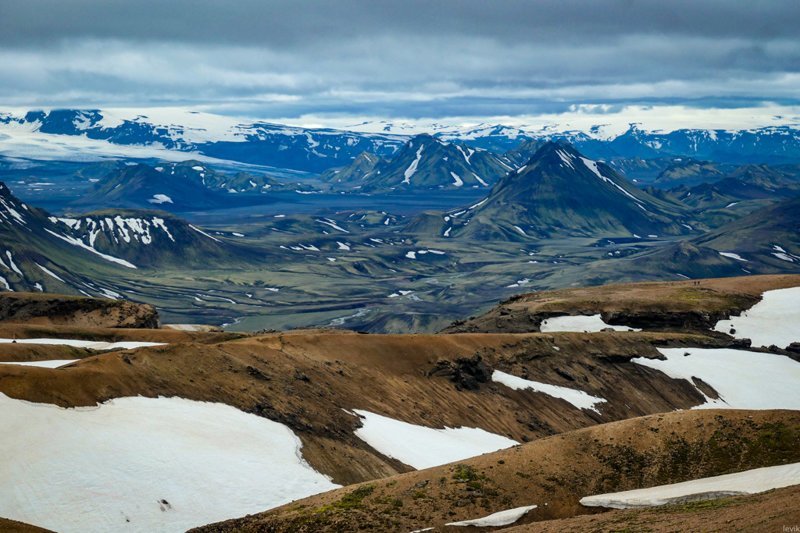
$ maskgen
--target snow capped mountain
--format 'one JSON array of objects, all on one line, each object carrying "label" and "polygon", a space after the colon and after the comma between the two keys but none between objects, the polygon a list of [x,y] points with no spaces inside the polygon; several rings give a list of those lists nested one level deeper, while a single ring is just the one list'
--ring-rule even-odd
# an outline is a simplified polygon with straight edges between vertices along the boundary
[{"label": "snow capped mountain", "polygon": [[723,162],[750,163],[780,163],[800,161],[800,132],[796,125],[774,120],[774,124],[761,127],[699,129],[695,128],[649,129],[639,124],[568,122],[547,121],[518,125],[404,121],[370,121],[342,124],[342,129],[298,127],[172,108],[151,109],[65,110],[0,112],[0,155],[25,158],[60,159],[94,159],[110,157],[177,161],[191,159],[209,162],[251,164],[316,173],[348,165],[365,151],[382,158],[392,158],[413,135],[428,134],[446,142],[457,142],[498,153],[518,148],[525,141],[567,141],[589,157],[597,159],[640,158],[679,156]]}]

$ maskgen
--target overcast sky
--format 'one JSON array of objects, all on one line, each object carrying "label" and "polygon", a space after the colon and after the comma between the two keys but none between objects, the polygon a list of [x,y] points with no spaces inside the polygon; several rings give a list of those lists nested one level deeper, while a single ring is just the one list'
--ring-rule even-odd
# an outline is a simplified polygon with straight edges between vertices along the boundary
[{"label": "overcast sky", "polygon": [[676,0],[643,1],[637,0],[404,0],[400,1],[360,0],[283,1],[251,0],[0,0],[0,105],[21,107],[190,106],[211,111],[268,118],[334,115],[419,118],[470,117],[558,113],[581,104],[608,104],[601,108],[616,112],[628,105],[682,105],[700,109],[758,107],[767,102],[797,109],[800,99],[800,1]]}]

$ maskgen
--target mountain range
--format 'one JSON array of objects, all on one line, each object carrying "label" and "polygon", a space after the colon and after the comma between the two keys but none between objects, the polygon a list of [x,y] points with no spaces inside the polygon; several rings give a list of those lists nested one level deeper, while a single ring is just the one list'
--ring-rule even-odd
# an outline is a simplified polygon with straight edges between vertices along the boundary
[{"label": "mountain range", "polygon": [[[91,140],[103,141],[115,146],[166,148],[167,152],[188,152],[222,160],[319,173],[332,168],[346,166],[365,151],[381,157],[389,157],[403,147],[411,136],[407,134],[295,127],[180,110],[154,110],[145,113],[131,110],[90,110],[62,109],[45,111],[17,111],[0,113],[0,130],[10,138],[6,150],[0,142],[0,151],[22,157],[31,157],[30,144],[56,134],[63,144],[71,137],[82,138],[82,150],[75,148],[76,157],[88,157],[92,151],[86,143]],[[535,140],[567,141],[591,158],[607,160],[636,158],[645,160],[674,156],[733,163],[796,163],[800,157],[800,131],[790,126],[773,126],[735,131],[721,130],[680,129],[673,131],[645,131],[635,123],[622,133],[608,135],[603,127],[597,126],[580,131],[552,127],[528,130],[499,125],[464,128],[441,126],[433,131],[433,136],[447,142],[457,142],[499,153],[515,149],[522,141]],[[94,151],[97,157],[103,148],[96,146]]]}]

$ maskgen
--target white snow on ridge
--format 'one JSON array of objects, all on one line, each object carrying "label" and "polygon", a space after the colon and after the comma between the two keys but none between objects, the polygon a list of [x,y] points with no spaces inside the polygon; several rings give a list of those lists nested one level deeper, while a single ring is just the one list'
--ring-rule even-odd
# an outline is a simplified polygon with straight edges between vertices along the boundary
[{"label": "white snow on ridge", "polygon": [[305,463],[300,453],[302,442],[287,426],[221,404],[197,402],[179,398],[119,398],[91,408],[65,409],[56,406],[13,400],[0,393],[0,424],[6,430],[0,438],[3,477],[15,482],[0,484],[0,516],[63,532],[151,531],[178,532],[195,526],[263,511],[300,498],[339,487]]},{"label": "white snow on ridge", "polygon": [[559,156],[563,163],[573,169],[575,168],[573,164],[572,159],[569,155],[565,153],[560,150],[556,150],[557,155]]},{"label": "white snow on ridge", "polygon": [[562,316],[554,317],[546,319],[540,324],[540,332],[598,332],[610,328],[616,331],[641,331],[641,329],[633,328],[622,326],[609,325],[603,321],[600,314],[586,315]]},{"label": "white snow on ridge", "polygon": [[62,345],[101,351],[120,349],[133,349],[145,347],[162,346],[167,343],[132,341],[109,342],[97,341],[91,341],[75,339],[45,338],[30,338],[18,339],[0,338],[0,344],[7,344],[11,343],[24,344]]},{"label": "white snow on ridge", "polygon": [[438,429],[411,424],[366,411],[357,409],[353,410],[362,420],[363,426],[355,431],[355,435],[382,454],[392,457],[416,469],[422,469],[441,465],[510,447],[519,443],[502,436],[491,433],[479,428],[470,428],[466,427]]},{"label": "white snow on ridge", "polygon": [[103,258],[105,260],[119,264],[128,268],[137,269],[137,267],[128,261],[103,253],[84,243],[79,239],[59,234],[45,228],[45,231],[56,237],[65,241],[73,245],[84,249]]},{"label": "white snow on ridge", "polygon": [[621,492],[589,496],[583,498],[579,501],[583,506],[623,509],[647,507],[706,500],[735,495],[750,495],[776,489],[800,484],[800,462],[786,465],[773,466],[672,484]]},{"label": "white snow on ridge", "polygon": [[775,345],[784,348],[793,342],[800,342],[800,286],[763,292],[761,301],[739,316],[733,316],[726,320],[719,321],[715,326],[715,330],[728,333],[732,327],[735,331],[734,338],[751,338],[752,346],[761,347]]},{"label": "white snow on ridge", "polygon": [[562,399],[579,409],[589,409],[599,413],[599,411],[596,407],[597,404],[608,402],[603,398],[591,395],[583,391],[576,389],[533,381],[515,376],[501,371],[495,370],[492,375],[492,381],[500,383],[514,390],[525,390],[527,389],[546,394],[553,397]]},{"label": "white snow on ridge", "polygon": [[719,394],[720,399],[706,398],[706,402],[693,408],[774,409],[791,409],[800,410],[800,363],[782,355],[733,349],[657,348],[666,360],[634,358],[632,362],[658,370],[674,379],[684,379],[692,383],[695,376],[709,385]]},{"label": "white snow on ridge", "polygon": [[465,527],[469,526],[478,527],[496,527],[509,525],[516,522],[530,511],[537,508],[537,504],[500,511],[481,518],[444,524],[447,526],[460,526]]},{"label": "white snow on ridge", "polygon": [[639,199],[631,194],[626,190],[611,179],[605,176],[600,172],[596,162],[587,158],[581,157],[581,159],[589,170],[593,172],[596,176],[605,182],[610,184],[625,195],[631,199],[642,209],[646,211]]},{"label": "white snow on ridge", "polygon": [[464,183],[460,176],[454,172],[451,171],[450,174],[454,181],[453,185],[456,187],[462,187]]}]

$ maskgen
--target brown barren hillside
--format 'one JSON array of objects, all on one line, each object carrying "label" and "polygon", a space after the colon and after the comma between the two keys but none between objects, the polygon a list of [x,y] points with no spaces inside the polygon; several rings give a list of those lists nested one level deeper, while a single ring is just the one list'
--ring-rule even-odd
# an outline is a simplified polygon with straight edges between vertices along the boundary
[{"label": "brown barren hillside", "polygon": [[[199,341],[179,342],[164,346],[94,355],[57,370],[0,364],[0,392],[13,398],[71,406],[85,406],[122,396],[178,396],[189,399],[220,402],[287,424],[304,442],[303,456],[317,469],[343,485],[410,470],[404,465],[379,453],[353,435],[361,420],[345,410],[362,409],[415,424],[431,427],[477,427],[522,442],[603,422],[698,405],[705,400],[690,382],[671,379],[658,371],[629,362],[633,356],[657,357],[656,346],[727,345],[729,339],[668,333],[531,334],[525,335],[472,334],[456,335],[364,335],[342,332],[303,332],[267,335],[209,344],[198,340],[215,334],[158,331]],[[564,400],[529,390],[513,390],[489,379],[493,368],[523,377],[577,389],[606,399],[597,412],[577,408]]]},{"label": "brown barren hillside", "polygon": [[793,486],[757,495],[736,497],[642,510],[615,510],[604,513],[578,516],[570,518],[533,523],[502,529],[503,533],[558,533],[567,531],[608,532],[633,531],[663,532],[702,531],[710,533],[735,531],[742,532],[787,531],[783,528],[800,524],[800,486]]},{"label": "brown barren hillside", "polygon": [[697,410],[662,414],[605,424],[537,440],[523,445],[444,466],[403,474],[313,496],[261,514],[199,528],[193,531],[210,533],[272,531],[408,531],[429,528],[445,532],[447,523],[477,518],[507,509],[533,505],[539,506],[520,519],[520,524],[572,517],[601,511],[580,506],[579,499],[588,495],[660,485],[772,465],[800,462],[800,411],[733,411]]},{"label": "brown barren hillside", "polygon": [[135,303],[128,301],[42,293],[3,292],[0,295],[0,321],[5,321],[45,325],[65,325],[106,328],[157,328],[159,324],[158,313],[152,305]]},{"label": "brown barren hillside", "polygon": [[0,532],[7,533],[52,533],[51,531],[46,529],[16,521],[3,518],[0,518]]},{"label": "brown barren hillside", "polygon": [[519,295],[512,298],[480,316],[457,322],[445,329],[445,333],[474,332],[493,332],[516,333],[538,331],[542,321],[549,317],[565,315],[590,315],[600,313],[605,323],[639,328],[681,331],[712,328],[718,320],[741,313],[759,301],[763,291],[800,286],[800,275],[770,275],[692,280],[673,282],[653,282],[614,284],[594,287],[564,289]]}]

